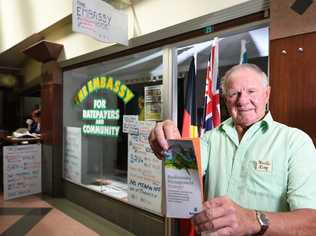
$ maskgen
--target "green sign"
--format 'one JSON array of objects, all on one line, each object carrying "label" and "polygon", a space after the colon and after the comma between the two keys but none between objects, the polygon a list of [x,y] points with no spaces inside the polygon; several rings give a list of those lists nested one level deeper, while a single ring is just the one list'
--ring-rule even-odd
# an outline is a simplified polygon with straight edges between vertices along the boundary
[{"label": "green sign", "polygon": [[[108,124],[104,121],[111,121],[119,120],[120,116],[120,109],[111,109],[107,108],[107,104],[106,99],[93,99],[93,108],[89,109],[82,109],[82,121],[93,121],[93,123],[83,125],[82,130],[83,134],[90,135],[104,136],[117,137],[119,133],[120,127],[114,125]],[[86,82],[76,93],[74,97],[74,103],[78,105],[83,103],[86,100],[88,96],[96,92],[104,90],[113,92],[115,94],[126,104],[134,97],[134,93],[123,83],[119,80],[116,80],[109,76],[96,76]]]},{"label": "green sign", "polygon": [[126,105],[134,96],[133,92],[123,83],[119,80],[116,80],[109,76],[96,76],[86,82],[77,92],[74,98],[75,105],[76,104],[81,104],[87,97],[95,92],[102,90],[106,90],[114,92]]},{"label": "green sign", "polygon": [[117,137],[119,133],[120,127],[121,126],[109,125],[105,124],[105,121],[110,120],[119,120],[120,116],[120,112],[119,109],[108,109],[106,105],[106,100],[104,99],[97,99],[93,100],[93,109],[86,109],[82,110],[82,119],[85,120],[91,120],[95,122],[94,124],[85,124],[82,126],[82,130],[83,134],[89,135],[104,136]]}]

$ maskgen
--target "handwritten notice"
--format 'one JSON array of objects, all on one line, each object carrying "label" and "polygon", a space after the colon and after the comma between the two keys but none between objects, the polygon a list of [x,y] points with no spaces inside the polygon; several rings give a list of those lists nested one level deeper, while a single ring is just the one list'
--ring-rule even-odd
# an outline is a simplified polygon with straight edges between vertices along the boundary
[{"label": "handwritten notice", "polygon": [[110,43],[116,42],[128,46],[128,16],[124,12],[117,10],[110,5],[103,1],[99,0],[73,0],[72,28],[74,32],[82,33],[90,36],[100,41]]},{"label": "handwritten notice", "polygon": [[137,134],[139,133],[138,124],[138,115],[124,115],[123,118],[123,133]]},{"label": "handwritten notice", "polygon": [[138,123],[139,135],[129,134],[128,138],[128,202],[145,209],[161,214],[161,192],[162,178],[161,174],[162,168],[162,162],[156,158],[153,153],[148,142],[148,136],[150,131],[154,126],[156,122],[140,121]]},{"label": "handwritten notice", "polygon": [[75,183],[81,184],[81,128],[75,127],[66,127],[65,132],[65,138],[64,159],[63,174],[64,178],[71,181]]},{"label": "handwritten notice", "polygon": [[26,145],[4,146],[3,148],[4,190],[4,199],[7,200],[29,195],[39,193],[41,192],[41,144],[33,144],[31,145]]}]

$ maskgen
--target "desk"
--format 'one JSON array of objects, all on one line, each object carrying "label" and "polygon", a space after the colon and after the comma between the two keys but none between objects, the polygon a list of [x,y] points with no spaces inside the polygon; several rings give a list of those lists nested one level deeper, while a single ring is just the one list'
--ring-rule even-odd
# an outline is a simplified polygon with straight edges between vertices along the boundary
[{"label": "desk", "polygon": [[7,136],[2,139],[9,144],[28,144],[39,143],[41,140],[40,136],[38,137],[31,137],[23,138],[19,138],[12,136]]}]

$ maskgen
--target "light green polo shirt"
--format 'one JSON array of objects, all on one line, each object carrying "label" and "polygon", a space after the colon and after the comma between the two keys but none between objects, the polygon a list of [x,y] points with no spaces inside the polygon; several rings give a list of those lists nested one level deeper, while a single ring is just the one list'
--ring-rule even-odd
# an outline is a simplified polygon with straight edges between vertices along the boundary
[{"label": "light green polo shirt", "polygon": [[206,195],[208,199],[220,196],[228,196],[242,207],[247,208],[273,212],[286,211],[302,208],[312,208],[316,209],[316,152],[312,141],[308,135],[299,129],[289,127],[273,120],[269,112],[264,119],[252,125],[246,132],[240,143],[238,139],[238,135],[231,118],[225,121],[217,128],[205,133],[201,139],[202,153],[202,164],[206,182],[205,187]]}]

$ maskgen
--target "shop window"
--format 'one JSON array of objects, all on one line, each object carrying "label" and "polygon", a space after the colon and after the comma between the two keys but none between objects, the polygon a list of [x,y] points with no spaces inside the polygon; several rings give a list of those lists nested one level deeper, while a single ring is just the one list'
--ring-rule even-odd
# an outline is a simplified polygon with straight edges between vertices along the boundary
[{"label": "shop window", "polygon": [[[64,137],[64,178],[75,183],[116,198],[127,201],[128,184],[128,133],[123,132],[123,118],[127,115],[134,115],[140,120],[158,120],[161,116],[161,101],[151,101],[145,98],[145,90],[148,91],[156,87],[161,93],[162,75],[162,52],[159,48],[138,53],[120,58],[86,66],[64,72],[63,79],[63,115]],[[144,111],[146,103],[151,110]],[[150,106],[152,102],[158,106]]]},{"label": "shop window", "polygon": [[[146,155],[151,155],[147,145],[147,136],[138,137],[130,135],[133,131],[126,131],[126,120],[136,118],[147,122],[160,120],[163,116],[162,103],[162,81],[163,55],[162,50],[158,48],[107,61],[85,66],[64,72],[63,79],[64,92],[63,97],[64,155],[64,178],[75,183],[121,200],[156,213],[161,214],[161,163],[143,163],[143,160],[137,159],[137,155],[142,152],[149,152],[143,157],[148,159]],[[177,81],[178,86],[177,90],[178,120],[178,126],[181,131],[188,72],[193,55],[196,59],[196,95],[198,120],[200,127],[203,121],[205,81],[207,64],[210,54],[212,39],[204,37],[190,41],[190,43],[180,42],[176,45],[177,49]],[[267,73],[268,67],[268,28],[264,27],[244,32],[219,36],[219,45],[218,75],[220,79],[230,67],[240,62],[241,48],[241,41],[245,40],[248,62],[257,65]],[[144,141],[143,150],[135,150],[131,153],[131,147],[141,139]],[[221,120],[228,118],[224,103],[221,98]],[[131,166],[139,161],[144,166],[138,169]],[[152,160],[158,160],[152,156]]]}]

